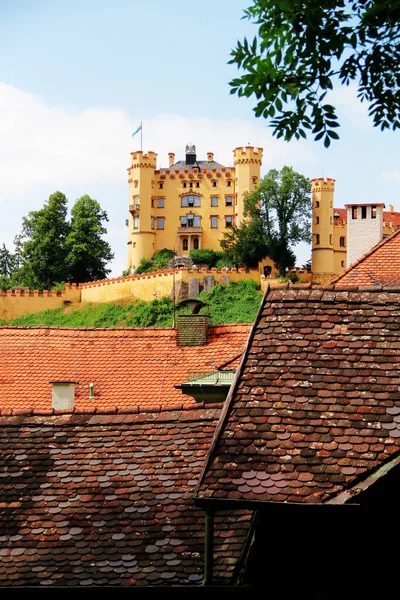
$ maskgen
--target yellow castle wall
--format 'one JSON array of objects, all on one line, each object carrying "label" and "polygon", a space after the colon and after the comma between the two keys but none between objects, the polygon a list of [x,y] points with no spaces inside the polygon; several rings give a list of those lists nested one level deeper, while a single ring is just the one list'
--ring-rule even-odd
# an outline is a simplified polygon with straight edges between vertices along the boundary
[{"label": "yellow castle wall", "polygon": [[66,289],[58,293],[54,291],[39,293],[37,290],[30,294],[28,290],[10,290],[6,293],[0,293],[0,319],[7,321],[24,315],[64,307],[66,302],[77,303],[81,301],[81,287],[74,284],[70,285],[66,283]]}]

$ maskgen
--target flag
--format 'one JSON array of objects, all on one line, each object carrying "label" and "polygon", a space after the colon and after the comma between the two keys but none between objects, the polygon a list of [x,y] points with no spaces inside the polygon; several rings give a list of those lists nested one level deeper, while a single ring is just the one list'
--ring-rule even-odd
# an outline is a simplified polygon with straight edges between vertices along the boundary
[{"label": "flag", "polygon": [[138,132],[142,130],[142,124],[140,124],[140,126],[133,132],[132,137],[134,137]]}]

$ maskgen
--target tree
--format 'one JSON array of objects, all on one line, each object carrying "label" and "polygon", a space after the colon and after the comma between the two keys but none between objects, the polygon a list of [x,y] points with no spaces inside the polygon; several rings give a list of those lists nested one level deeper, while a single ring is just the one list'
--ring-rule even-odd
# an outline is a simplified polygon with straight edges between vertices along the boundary
[{"label": "tree", "polygon": [[257,99],[255,114],[269,120],[275,137],[287,140],[305,138],[311,132],[316,140],[322,140],[327,148],[332,140],[340,138],[335,130],[339,125],[335,107],[325,102],[327,94],[338,81],[342,86],[357,80],[359,100],[369,102],[369,115],[381,130],[400,128],[400,71],[398,67],[400,60],[400,0],[279,0],[253,0],[253,5],[244,11],[244,17],[258,24],[258,34],[250,44],[246,38],[232,50],[230,63],[244,69],[245,73],[230,82],[232,94],[249,97],[254,94]]},{"label": "tree", "polygon": [[239,227],[232,224],[227,232],[224,232],[220,245],[223,251],[227,262],[236,266],[236,268],[245,267],[256,267],[259,261],[267,255],[269,251],[267,239],[264,232],[260,218],[252,218],[249,222],[243,221]]},{"label": "tree", "polygon": [[85,195],[76,201],[71,210],[71,219],[70,228],[65,243],[65,262],[67,266],[67,279],[77,283],[82,283],[93,280],[104,279],[110,271],[106,265],[114,256],[108,243],[101,237],[108,232],[103,226],[103,222],[108,220],[107,213],[101,209],[100,204],[89,196]]},{"label": "tree", "polygon": [[31,212],[23,220],[22,237],[24,241],[22,253],[23,261],[21,273],[26,285],[40,289],[50,289],[55,282],[65,281],[67,274],[65,260],[65,243],[69,230],[69,224],[66,220],[67,210],[67,200],[64,194],[60,192],[54,192],[49,198],[41,210]]},{"label": "tree", "polygon": [[253,228],[260,232],[256,240],[263,240],[264,246],[267,250],[266,254],[273,259],[282,277],[286,275],[286,270],[294,265],[295,259],[292,246],[302,241],[311,242],[311,185],[308,178],[294,171],[292,167],[285,166],[279,171],[272,168],[261,181],[258,189],[245,197],[245,214],[251,218]]},{"label": "tree", "polygon": [[0,251],[0,275],[7,276],[5,277],[10,277],[13,271],[14,265],[13,256],[10,251],[6,247],[4,243]]}]

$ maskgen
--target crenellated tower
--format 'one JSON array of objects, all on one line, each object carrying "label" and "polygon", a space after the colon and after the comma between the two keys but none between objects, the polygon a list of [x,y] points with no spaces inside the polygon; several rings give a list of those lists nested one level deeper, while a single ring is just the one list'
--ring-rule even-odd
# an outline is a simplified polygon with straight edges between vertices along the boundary
[{"label": "crenellated tower", "polygon": [[262,161],[262,148],[248,146],[236,148],[233,152],[235,171],[235,188],[237,200],[237,212],[239,225],[243,218],[244,204],[244,194],[255,190],[258,186],[260,182],[260,172]]},{"label": "crenellated tower", "polygon": [[141,257],[151,257],[155,251],[155,233],[152,212],[152,201],[154,190],[154,186],[157,154],[153,152],[144,153],[141,151],[131,152],[131,165],[128,169],[129,197],[129,216],[127,221],[128,229],[128,260],[127,269],[138,267]]},{"label": "crenellated tower", "polygon": [[333,202],[335,186],[335,180],[330,178],[316,178],[311,180],[312,202],[312,270],[313,274],[335,274],[334,227],[334,213]]}]

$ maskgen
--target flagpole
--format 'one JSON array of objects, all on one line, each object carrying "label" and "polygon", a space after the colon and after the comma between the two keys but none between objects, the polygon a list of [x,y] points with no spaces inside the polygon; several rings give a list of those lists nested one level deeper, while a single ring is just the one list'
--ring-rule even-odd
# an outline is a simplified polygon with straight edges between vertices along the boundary
[{"label": "flagpole", "polygon": [[140,131],[141,137],[141,152],[142,150],[142,120],[141,123],[141,127]]}]

